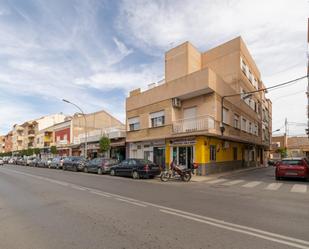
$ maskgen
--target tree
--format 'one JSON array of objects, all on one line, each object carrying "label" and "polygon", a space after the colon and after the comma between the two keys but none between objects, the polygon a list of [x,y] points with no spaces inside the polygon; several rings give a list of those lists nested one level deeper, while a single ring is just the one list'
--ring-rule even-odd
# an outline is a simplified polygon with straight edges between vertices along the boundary
[{"label": "tree", "polygon": [[276,151],[277,154],[278,152],[281,156],[281,158],[283,158],[287,157],[287,149],[285,148],[278,148]]},{"label": "tree", "polygon": [[28,148],[26,151],[26,155],[29,156],[33,155],[34,152],[32,148]]},{"label": "tree", "polygon": [[110,140],[107,136],[103,136],[103,138],[102,136],[99,142],[100,147],[100,151],[104,153],[105,152],[107,152],[110,148]]},{"label": "tree", "polygon": [[40,149],[38,148],[34,148],[33,152],[34,150],[34,154],[38,155],[39,153],[40,155]]},{"label": "tree", "polygon": [[50,150],[53,155],[57,154],[57,150],[56,146],[52,146],[51,145]]}]

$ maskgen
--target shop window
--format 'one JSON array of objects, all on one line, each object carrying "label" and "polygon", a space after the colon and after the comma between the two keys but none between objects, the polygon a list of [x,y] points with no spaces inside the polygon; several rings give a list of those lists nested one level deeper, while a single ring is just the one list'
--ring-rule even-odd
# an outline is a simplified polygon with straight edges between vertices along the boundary
[{"label": "shop window", "polygon": [[237,147],[233,147],[233,160],[237,160],[238,150],[238,148]]},{"label": "shop window", "polygon": [[210,145],[210,161],[216,161],[216,146],[214,145]]}]

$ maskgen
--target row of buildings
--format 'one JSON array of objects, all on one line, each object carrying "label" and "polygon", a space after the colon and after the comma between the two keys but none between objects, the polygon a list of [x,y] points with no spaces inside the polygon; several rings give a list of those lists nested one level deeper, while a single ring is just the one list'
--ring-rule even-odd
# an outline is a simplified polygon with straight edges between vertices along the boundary
[{"label": "row of buildings", "polygon": [[[103,133],[117,134],[114,139],[117,146],[122,146],[122,150],[126,157],[145,158],[161,165],[168,165],[173,159],[178,164],[188,167],[194,162],[199,164],[198,173],[201,175],[244,167],[263,165],[269,155],[269,151],[272,123],[272,102],[265,97],[264,85],[261,79],[260,72],[241,37],[238,37],[219,46],[204,52],[198,51],[191,43],[186,42],[165,52],[165,79],[159,82],[148,85],[148,89],[143,91],[139,89],[132,90],[126,100],[126,121],[125,125],[109,115],[111,124],[102,119],[102,123],[87,125],[88,135],[95,140]],[[29,138],[32,123],[27,122],[25,126],[15,126],[12,132],[13,140],[12,150],[18,148],[18,131],[26,132],[27,137],[22,143],[29,146],[41,142],[41,146],[46,147],[50,146],[49,139],[53,133],[53,141],[57,146],[59,154],[70,154],[81,153],[85,136],[83,117],[71,117],[71,120],[65,120],[53,126],[53,130],[49,127],[40,130],[39,135],[33,140]],[[95,119],[96,114],[86,115],[89,120]],[[97,148],[93,144],[93,153]]]}]

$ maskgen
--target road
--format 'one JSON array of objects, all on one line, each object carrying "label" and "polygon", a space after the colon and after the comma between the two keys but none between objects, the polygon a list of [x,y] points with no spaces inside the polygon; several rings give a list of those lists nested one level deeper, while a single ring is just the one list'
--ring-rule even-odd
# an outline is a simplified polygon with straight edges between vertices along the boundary
[{"label": "road", "polygon": [[273,168],[267,168],[235,174],[214,180],[188,183],[176,182],[162,183],[157,180],[135,180],[124,178],[29,167],[6,165],[0,168],[0,249],[49,249],[62,248],[87,249],[102,248],[106,249],[153,248],[210,248],[227,249],[309,248],[309,188],[308,182],[296,181],[282,181],[276,183],[273,176]]}]

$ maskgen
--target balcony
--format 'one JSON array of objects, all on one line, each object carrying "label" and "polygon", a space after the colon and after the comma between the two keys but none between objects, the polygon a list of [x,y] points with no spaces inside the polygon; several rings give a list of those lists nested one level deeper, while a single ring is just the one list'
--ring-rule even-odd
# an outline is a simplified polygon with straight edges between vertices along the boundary
[{"label": "balcony", "polygon": [[17,141],[23,141],[23,137],[21,136],[17,136]]},{"label": "balcony", "polygon": [[28,144],[29,149],[31,146],[32,148],[34,144],[31,142],[29,143]]},{"label": "balcony", "polygon": [[206,115],[202,116],[200,116],[195,118],[191,118],[179,120],[173,122],[173,133],[190,133],[198,131],[206,131],[210,132],[215,129],[215,121],[213,117]]},{"label": "balcony", "polygon": [[29,130],[28,133],[28,137],[34,137],[35,135],[35,131],[33,130]]},{"label": "balcony", "polygon": [[21,126],[17,126],[16,129],[16,131],[23,131],[25,129]]}]

